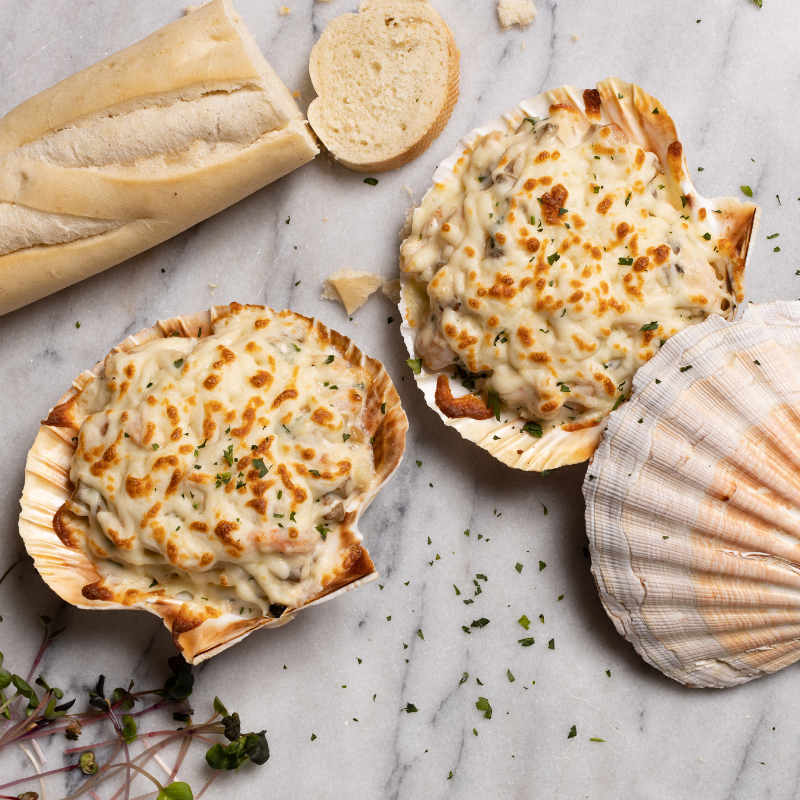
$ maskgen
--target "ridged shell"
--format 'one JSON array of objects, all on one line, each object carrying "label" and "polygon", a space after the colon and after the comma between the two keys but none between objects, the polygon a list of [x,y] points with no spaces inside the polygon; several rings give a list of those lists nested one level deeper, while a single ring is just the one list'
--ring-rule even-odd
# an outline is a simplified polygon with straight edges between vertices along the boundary
[{"label": "ridged shell", "polygon": [[[65,547],[53,529],[53,516],[74,490],[69,476],[71,459],[75,449],[72,438],[78,434],[75,428],[58,428],[42,425],[27,458],[19,527],[25,545],[43,579],[63,600],[82,608],[140,608],[160,616],[171,631],[176,645],[190,663],[198,664],[236,643],[258,628],[281,626],[291,620],[300,609],[288,609],[278,618],[243,619],[233,614],[224,614],[187,631],[174,629],[183,602],[167,598],[125,606],[115,602],[89,601],[82,595],[82,588],[100,577],[82,551]],[[369,492],[361,496],[360,503],[349,508],[358,512],[352,527],[356,532],[358,518],[401,462],[408,422],[393,384],[381,363],[365,355],[346,337],[329,329],[317,320],[294,314],[296,319],[326,335],[349,362],[363,366],[374,379],[366,404],[377,409],[385,402],[385,413],[374,436],[375,481]],[[213,335],[215,321],[229,313],[232,306],[216,306],[207,311],[168,319],[129,337],[105,356],[131,349],[148,341],[172,335],[176,330],[182,337],[193,338],[200,329],[202,336]],[[338,576],[336,583],[301,608],[319,604],[374,580],[379,576],[363,547],[364,556],[347,575]],[[91,380],[105,371],[104,359],[75,379],[71,389],[60,398],[61,404],[77,393]]]},{"label": "ridged shell", "polygon": [[[609,78],[597,84],[601,102],[599,110],[601,124],[616,123],[625,131],[630,141],[657,155],[661,164],[687,201],[687,209],[696,219],[701,209],[722,209],[722,215],[709,213],[705,223],[714,232],[727,237],[738,249],[746,267],[736,272],[731,264],[729,279],[738,296],[744,297],[743,277],[749,260],[749,244],[759,227],[760,207],[731,198],[704,199],[693,186],[683,150],[677,159],[668,154],[670,146],[681,139],[676,125],[659,101],[634,84],[626,83],[617,78]],[[516,416],[505,407],[502,416],[510,418],[505,422],[496,420],[450,419],[442,413],[434,401],[438,371],[429,370],[423,363],[421,373],[415,377],[427,403],[444,422],[509,466],[526,471],[541,471],[581,462],[591,457],[599,443],[607,424],[607,417],[594,427],[566,433],[562,428],[548,430],[538,439],[520,431],[526,420]],[[464,136],[450,156],[440,163],[433,177],[433,184],[452,181],[457,162],[467,148],[472,148],[477,138],[496,130],[515,131],[526,117],[547,118],[552,105],[567,104],[577,111],[572,130],[559,132],[567,138],[566,145],[573,146],[583,139],[597,118],[587,116],[582,91],[573,86],[563,86],[540,94]],[[407,274],[401,268],[400,275],[402,289],[399,307],[402,315],[401,331],[411,359],[416,357],[415,344],[417,329],[408,323],[408,303],[405,293],[411,291]],[[651,113],[656,106],[661,110],[658,115]],[[447,375],[453,370],[441,370]]]},{"label": "ridged shell", "polygon": [[608,428],[588,470],[584,490],[593,572],[605,609],[620,632],[644,659],[678,682],[694,687],[731,687],[778,670],[800,659],[800,301],[749,306],[740,322],[728,323],[716,316],[676,334],[635,377],[632,399],[611,415]]}]

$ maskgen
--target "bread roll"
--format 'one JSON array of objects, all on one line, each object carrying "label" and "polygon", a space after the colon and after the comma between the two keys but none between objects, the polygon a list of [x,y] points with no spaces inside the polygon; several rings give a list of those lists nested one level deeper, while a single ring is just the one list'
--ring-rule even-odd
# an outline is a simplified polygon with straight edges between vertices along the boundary
[{"label": "bread roll", "polygon": [[427,149],[444,128],[451,114],[459,93],[459,50],[446,23],[426,0],[362,0],[357,14],[346,13],[331,21],[312,50],[309,67],[312,83],[318,95],[308,109],[309,120],[315,132],[331,153],[342,165],[357,171],[380,172],[397,168],[411,161]]},{"label": "bread roll", "polygon": [[296,104],[266,60],[228,0],[214,0],[137,43],[69,77],[16,107],[0,120],[0,314],[6,313],[101,271],[166,240],[314,158],[318,149]]}]

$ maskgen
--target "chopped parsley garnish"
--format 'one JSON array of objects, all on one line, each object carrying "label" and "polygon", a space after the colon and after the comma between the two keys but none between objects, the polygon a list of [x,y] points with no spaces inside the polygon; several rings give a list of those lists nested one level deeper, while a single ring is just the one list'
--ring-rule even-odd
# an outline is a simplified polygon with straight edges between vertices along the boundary
[{"label": "chopped parsley garnish", "polygon": [[624,265],[629,266],[633,264],[633,258],[631,257],[620,257],[618,261],[619,265]]},{"label": "chopped parsley garnish", "polygon": [[554,650],[555,648],[554,639],[550,639],[548,643],[548,649]]},{"label": "chopped parsley garnish", "polygon": [[418,711],[417,707],[413,704],[409,702],[408,702],[406,707],[402,709],[408,713],[413,713],[418,712]]},{"label": "chopped parsley garnish", "polygon": [[576,737],[577,735],[576,725],[572,725],[568,734],[568,739],[570,739]]},{"label": "chopped parsley garnish", "polygon": [[779,236],[781,234],[777,233],[775,233],[766,237],[769,240],[773,239]]},{"label": "chopped parsley garnish", "polygon": [[406,363],[411,369],[413,373],[417,375],[421,374],[422,358],[417,358],[415,359],[406,359]]},{"label": "chopped parsley garnish", "polygon": [[628,194],[625,199],[625,206],[627,207],[630,201],[632,194],[633,193],[628,193]]},{"label": "chopped parsley garnish", "polygon": [[651,331],[657,330],[658,326],[658,321],[653,321],[648,324],[643,325],[640,329],[640,332]]},{"label": "chopped parsley garnish", "polygon": [[228,463],[229,466],[232,466],[233,462],[233,455],[232,453],[233,449],[233,445],[231,445],[223,451],[223,456],[224,460]]},{"label": "chopped parsley garnish", "polygon": [[560,255],[556,252],[546,258],[548,262],[551,266],[560,259]]},{"label": "chopped parsley garnish", "polygon": [[152,444],[152,448],[154,451],[159,449],[159,445],[157,444]]},{"label": "chopped parsley garnish", "polygon": [[491,719],[492,715],[492,708],[487,698],[483,697],[479,697],[478,701],[476,702],[476,706],[477,710],[485,712],[483,716],[488,719]]},{"label": "chopped parsley garnish", "polygon": [[481,619],[475,620],[471,623],[470,627],[477,628],[482,628],[486,626],[490,623],[490,620],[486,618],[479,618]]},{"label": "chopped parsley garnish", "polygon": [[540,560],[539,563],[539,568],[540,572],[547,566],[546,563]]},{"label": "chopped parsley garnish", "polygon": [[523,566],[521,563],[517,562],[515,566],[515,570],[516,569],[518,573],[521,573]]},{"label": "chopped parsley garnish", "polygon": [[530,621],[524,613],[517,622],[527,631],[530,625]]},{"label": "chopped parsley garnish", "polygon": [[216,488],[219,488],[223,483],[227,485],[231,479],[231,473],[227,472],[223,473],[214,475],[217,482],[216,484]]},{"label": "chopped parsley garnish", "polygon": [[520,646],[527,647],[531,646],[535,643],[535,639],[532,637],[529,637],[518,640],[518,643],[522,645]]},{"label": "chopped parsley garnish", "polygon": [[515,678],[513,674],[511,673],[510,669],[507,669],[507,675],[509,682],[514,682]]},{"label": "chopped parsley garnish", "polygon": [[500,410],[502,402],[503,402],[494,388],[488,388],[488,396],[487,403],[489,408],[493,413],[497,421],[500,422]]},{"label": "chopped parsley garnish", "polygon": [[173,362],[173,366],[177,369],[179,369],[183,366],[184,360],[185,359],[181,358]]},{"label": "chopped parsley garnish", "polygon": [[[331,530],[322,525],[316,525],[316,529],[320,535],[324,542],[327,538],[327,534],[332,531]],[[391,619],[391,616],[386,619]]]},{"label": "chopped parsley garnish", "polygon": [[349,434],[342,434],[343,443],[344,442],[345,442],[349,439],[351,435]]},{"label": "chopped parsley garnish", "polygon": [[705,240],[707,240],[707,241],[711,239],[711,234],[708,232],[707,232],[701,237]]},{"label": "chopped parsley garnish", "polygon": [[381,404],[381,413],[384,414],[386,413],[386,404],[385,402]]},{"label": "chopped parsley garnish", "polygon": [[537,423],[533,421],[527,421],[521,430],[524,432],[535,438],[541,438],[543,434],[543,431],[540,423]]},{"label": "chopped parsley garnish", "polygon": [[[504,330],[497,334],[494,340],[494,346],[496,346],[499,339],[502,343],[507,343],[508,341],[507,337],[503,336],[506,332],[505,328]],[[500,338],[503,337],[502,339]]]},{"label": "chopped parsley garnish", "polygon": [[753,192],[750,186],[743,185],[739,187],[743,194],[751,198],[753,197]]},{"label": "chopped parsley garnish", "polygon": [[571,392],[570,388],[565,384],[562,383],[560,387],[560,391],[562,392],[569,393]]},{"label": "chopped parsley garnish", "polygon": [[265,466],[263,459],[253,459],[252,463],[254,468],[258,470],[259,478],[263,478],[267,473],[271,466]]},{"label": "chopped parsley garnish", "polygon": [[364,179],[364,183],[365,183],[372,186],[376,186],[379,182],[377,178],[369,177]]},{"label": "chopped parsley garnish", "polygon": [[311,469],[308,472],[316,477],[320,477],[320,472],[317,470]]},{"label": "chopped parsley garnish", "polygon": [[692,369],[692,365],[688,365],[680,368],[680,372],[684,372],[689,370]]},{"label": "chopped parsley garnish", "polygon": [[560,209],[559,207],[558,215],[561,216],[569,213],[568,210],[568,209],[561,207]]},{"label": "chopped parsley garnish", "polygon": [[324,364],[328,364],[333,363],[335,357],[333,356],[335,355],[330,355],[325,359]]}]

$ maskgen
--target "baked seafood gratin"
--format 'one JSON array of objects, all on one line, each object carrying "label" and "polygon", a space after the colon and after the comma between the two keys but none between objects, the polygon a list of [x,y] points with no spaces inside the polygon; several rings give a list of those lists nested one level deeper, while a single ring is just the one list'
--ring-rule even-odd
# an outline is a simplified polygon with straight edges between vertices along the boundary
[{"label": "baked seafood gratin", "polygon": [[436,172],[433,185],[413,214],[410,231],[400,250],[404,333],[415,371],[428,401],[450,425],[512,467],[539,471],[586,460],[598,445],[609,412],[629,394],[633,375],[673,334],[715,313],[731,320],[744,298],[744,274],[749,243],[758,219],[758,207],[729,198],[706,201],[693,189],[677,128],[660,103],[637,86],[611,78],[584,92],[566,86],[544,93],[468,135]]},{"label": "baked seafood gratin", "polygon": [[379,361],[363,356],[347,338],[295,312],[234,304],[170,320],[129,338],[91,371],[82,374],[45,420],[27,462],[20,528],[28,550],[45,580],[63,599],[83,607],[140,607],[162,616],[187,660],[197,663],[259,627],[286,623],[297,610],[346,587],[351,589],[377,576],[357,528],[357,519],[401,460],[408,423],[390,379]]}]

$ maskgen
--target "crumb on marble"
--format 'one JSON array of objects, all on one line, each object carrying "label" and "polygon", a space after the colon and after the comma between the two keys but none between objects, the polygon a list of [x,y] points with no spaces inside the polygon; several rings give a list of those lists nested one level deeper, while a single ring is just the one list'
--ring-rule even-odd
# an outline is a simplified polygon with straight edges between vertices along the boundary
[{"label": "crumb on marble", "polygon": [[413,189],[406,184],[405,184],[401,187],[403,191],[405,191],[409,196],[409,197],[413,198],[414,194],[414,193]]},{"label": "crumb on marble", "polygon": [[291,9],[286,6],[282,6],[279,10],[279,14],[283,16],[287,16],[291,14]]},{"label": "crumb on marble", "polygon": [[298,90],[296,90],[292,93],[292,97],[295,99],[300,99],[301,97],[301,92]]},{"label": "crumb on marble", "polygon": [[499,0],[497,7],[498,15],[502,29],[506,30],[515,25],[521,27],[525,27],[530,24],[537,15],[538,12],[532,0]]},{"label": "crumb on marble", "polygon": [[526,48],[526,41],[524,40],[522,40],[521,45],[521,50],[523,50],[523,52]]},{"label": "crumb on marble", "polygon": [[327,222],[329,218],[328,217],[324,217],[323,220],[323,222]]},{"label": "crumb on marble", "polygon": [[349,315],[362,306],[373,293],[383,285],[384,281],[383,277],[379,274],[362,271],[356,271],[348,267],[332,274],[325,281],[321,299],[337,300],[343,303],[348,314]]},{"label": "crumb on marble", "polygon": [[391,281],[387,281],[382,287],[382,292],[389,300],[395,304],[399,304],[401,297],[400,293],[401,291],[401,285],[399,280],[396,279]]},{"label": "crumb on marble", "polygon": [[576,32],[572,36],[572,38],[574,42],[578,42],[580,37],[579,36]]}]

